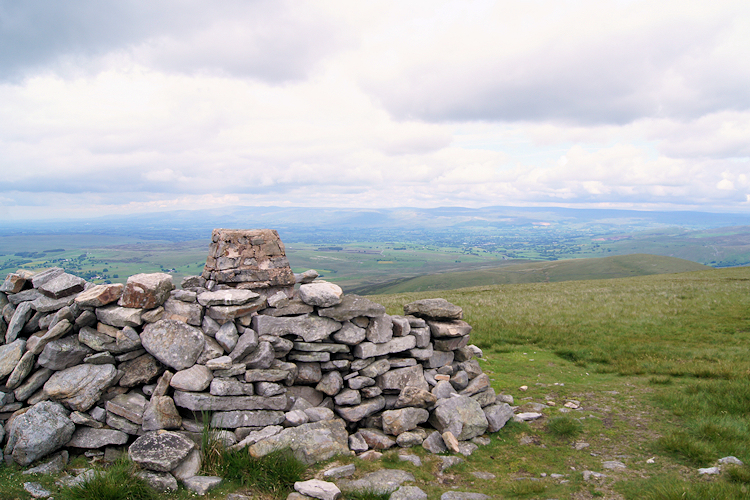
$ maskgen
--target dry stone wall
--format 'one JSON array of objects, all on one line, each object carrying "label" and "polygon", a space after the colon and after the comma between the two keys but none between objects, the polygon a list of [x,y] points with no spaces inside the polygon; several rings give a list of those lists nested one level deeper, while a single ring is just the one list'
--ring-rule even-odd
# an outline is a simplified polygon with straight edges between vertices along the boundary
[{"label": "dry stone wall", "polygon": [[295,276],[289,266],[283,244],[274,230],[214,230],[204,274],[186,278],[176,290],[168,273],[131,275],[126,284],[93,285],[56,267],[36,274],[21,270],[8,276],[0,288],[0,338],[0,436],[6,458],[25,466],[62,448],[111,457],[128,447],[131,458],[153,473],[184,480],[195,475],[201,464],[196,445],[205,415],[227,446],[246,448],[256,457],[287,446],[308,464],[338,454],[421,445],[431,451],[471,451],[470,439],[500,429],[514,412],[497,397],[475,357],[482,352],[469,344],[470,326],[462,319],[462,309],[442,299],[420,300],[406,305],[402,316],[387,315],[383,306],[357,295],[344,295],[337,285],[317,280],[314,270]]}]

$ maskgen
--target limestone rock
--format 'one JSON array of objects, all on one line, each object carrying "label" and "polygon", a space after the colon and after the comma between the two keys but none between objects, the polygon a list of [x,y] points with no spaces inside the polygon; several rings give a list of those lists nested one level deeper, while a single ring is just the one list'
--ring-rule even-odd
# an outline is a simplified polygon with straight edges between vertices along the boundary
[{"label": "limestone rock", "polygon": [[219,486],[222,481],[222,477],[210,476],[194,476],[183,480],[183,486],[190,491],[199,495],[204,495],[209,491]]},{"label": "limestone rock", "polygon": [[382,469],[366,474],[361,479],[355,480],[347,480],[343,479],[339,481],[340,487],[346,490],[365,491],[371,491],[377,493],[389,493],[395,491],[405,482],[412,482],[416,480],[412,474],[402,470],[394,469]]},{"label": "limestone rock", "polygon": [[81,364],[54,373],[44,385],[44,391],[52,400],[59,401],[72,410],[81,411],[87,411],[100,399],[104,391],[114,383],[117,371],[113,365],[103,365]]},{"label": "limestone rock", "polygon": [[325,500],[336,500],[341,496],[341,492],[335,483],[313,479],[311,480],[294,482],[294,489],[301,494],[314,498]]},{"label": "limestone rock", "polygon": [[102,307],[118,300],[122,294],[124,285],[119,284],[105,284],[93,286],[77,295],[74,302],[81,307],[88,307],[95,308]]},{"label": "limestone rock", "polygon": [[171,292],[174,287],[171,275],[164,273],[150,273],[148,274],[137,274],[129,277],[118,303],[122,307],[133,308],[152,309],[162,305],[169,297]]},{"label": "limestone rock", "polygon": [[172,387],[178,390],[192,392],[201,392],[208,388],[213,378],[212,372],[205,366],[196,364],[189,368],[184,370],[177,371],[172,378],[170,384]]},{"label": "limestone rock", "polygon": [[83,291],[86,281],[79,277],[66,273],[62,273],[41,285],[37,287],[40,292],[46,296],[54,299],[58,299],[64,297]]},{"label": "limestone rock", "polygon": [[377,377],[377,385],[384,391],[397,391],[400,393],[405,387],[410,386],[427,391],[429,387],[424,377],[423,369],[421,365],[415,365],[415,366],[391,370]]},{"label": "limestone rock", "polygon": [[160,320],[145,327],[141,335],[143,347],[152,355],[161,362],[177,370],[182,370],[193,366],[203,350],[205,342],[203,333],[196,328],[181,322],[173,320]]},{"label": "limestone rock", "polygon": [[324,308],[335,306],[341,302],[343,295],[342,289],[337,285],[327,282],[313,282],[315,283],[302,284],[298,291],[299,298],[305,303],[309,305]]},{"label": "limestone rock", "polygon": [[437,406],[432,413],[430,417],[429,421],[439,432],[451,431],[459,441],[467,440],[480,435],[484,433],[488,426],[488,421],[479,403],[466,396],[451,397],[453,398],[439,400]]},{"label": "limestone rock", "polygon": [[26,323],[34,312],[31,302],[23,302],[17,306],[8,324],[5,336],[5,341],[7,345],[15,341]]},{"label": "limestone rock", "polygon": [[319,316],[330,318],[340,322],[363,316],[368,317],[378,317],[385,314],[385,307],[358,295],[350,294],[344,296],[339,304],[331,307],[320,309],[318,311]]},{"label": "limestone rock", "polygon": [[415,429],[418,425],[427,421],[429,413],[426,409],[409,407],[395,410],[384,411],[382,415],[383,430],[388,434],[397,436],[401,433]]},{"label": "limestone rock", "polygon": [[88,427],[79,427],[73,434],[71,439],[66,444],[67,447],[90,449],[95,449],[110,445],[122,445],[126,443],[129,438],[128,434],[118,430],[110,429],[99,429]]},{"label": "limestone rock", "polygon": [[438,319],[462,319],[463,313],[461,308],[450,303],[446,300],[441,298],[423,299],[415,301],[404,306],[404,314],[411,315],[423,318]]},{"label": "limestone rock", "polygon": [[367,340],[375,344],[381,344],[390,341],[393,337],[393,325],[391,317],[387,314],[378,317],[372,318],[366,329],[366,336]]},{"label": "limestone rock", "polygon": [[158,472],[147,470],[140,470],[136,472],[136,476],[146,481],[149,485],[151,487],[157,491],[163,493],[176,491],[178,488],[178,483],[172,474],[165,472]]},{"label": "limestone rock", "polygon": [[163,371],[163,366],[154,357],[149,354],[144,354],[136,358],[120,364],[120,368],[123,372],[123,376],[119,379],[119,385],[123,387],[133,387],[142,384],[147,384]]},{"label": "limestone rock", "polygon": [[185,302],[174,298],[170,298],[164,302],[164,312],[161,319],[171,319],[181,321],[191,325],[201,327],[203,316],[203,308],[198,304]]},{"label": "limestone rock", "polygon": [[55,451],[67,443],[75,430],[75,425],[68,417],[68,411],[58,403],[47,401],[43,401],[32,407],[26,412],[14,418],[9,426],[6,453],[11,452],[14,461],[20,465],[25,466]]},{"label": "limestone rock", "polygon": [[26,341],[22,339],[15,339],[12,343],[0,346],[0,380],[12,373],[24,353]]},{"label": "limestone rock", "polygon": [[487,432],[496,432],[502,428],[509,420],[513,418],[514,414],[512,407],[506,403],[501,403],[488,406],[483,409],[488,422]]},{"label": "limestone rock", "polygon": [[212,280],[218,283],[241,283],[251,289],[274,287],[292,287],[296,282],[285,254],[285,248],[276,231],[268,229],[248,230],[215,229],[212,234],[212,241],[202,276],[207,280]]},{"label": "limestone rock", "polygon": [[[430,328],[432,336],[437,339],[444,338],[466,337],[470,334],[472,328],[467,322],[460,320],[454,320],[450,321],[429,321],[427,322]],[[445,351],[449,349],[441,349]]]},{"label": "limestone rock", "polygon": [[148,403],[143,414],[142,425],[144,431],[151,431],[163,429],[176,429],[180,427],[182,423],[182,419],[177,410],[174,402],[172,398],[168,396],[157,396]]},{"label": "limestone rock", "polygon": [[126,394],[120,394],[106,402],[106,408],[108,412],[125,418],[138,425],[142,424],[143,416],[147,403],[145,397],[138,393],[130,393]]},{"label": "limestone rock", "polygon": [[348,436],[344,422],[338,418],[300,425],[299,427],[288,428],[275,435],[254,444],[248,448],[249,453],[256,458],[284,448],[289,447],[297,458],[306,464],[310,464],[325,460],[340,454],[349,455]]},{"label": "limestone rock", "polygon": [[195,446],[193,442],[179,434],[174,432],[162,430],[148,433],[136,439],[134,443],[129,447],[128,452],[130,459],[143,468],[161,472],[169,472],[185,459]]},{"label": "limestone rock", "polygon": [[73,336],[70,336],[49,342],[44,348],[39,357],[38,362],[43,367],[58,371],[81,363],[86,356],[92,353],[92,350],[79,342],[77,337]]},{"label": "limestone rock", "polygon": [[121,328],[127,326],[136,327],[141,325],[143,321],[141,315],[144,309],[136,308],[131,308],[121,307],[113,304],[104,307],[100,307],[95,310],[98,321],[112,326]]},{"label": "limestone rock", "polygon": [[287,317],[277,317],[261,315],[253,317],[252,328],[260,335],[265,335],[267,334],[279,336],[289,335],[293,334],[301,336],[305,342],[312,342],[327,339],[330,334],[340,329],[342,325],[338,322],[328,318],[317,316]]},{"label": "limestone rock", "polygon": [[204,307],[221,306],[236,306],[243,305],[258,298],[259,294],[250,290],[236,289],[226,289],[201,293],[197,297],[198,303]]},{"label": "limestone rock", "polygon": [[285,410],[287,405],[287,399],[285,395],[275,396],[266,398],[257,396],[214,396],[202,393],[192,393],[180,391],[175,391],[174,396],[175,404],[179,407],[194,411],[223,411],[246,410]]},{"label": "limestone rock", "polygon": [[334,408],[337,413],[348,422],[357,422],[381,410],[385,407],[385,398],[381,396],[364,401],[360,404],[355,406]]}]

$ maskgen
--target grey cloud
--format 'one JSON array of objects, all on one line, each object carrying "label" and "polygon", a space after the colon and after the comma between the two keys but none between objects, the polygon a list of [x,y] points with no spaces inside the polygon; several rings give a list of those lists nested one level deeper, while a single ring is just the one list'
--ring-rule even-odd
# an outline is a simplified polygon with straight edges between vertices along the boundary
[{"label": "grey cloud", "polygon": [[140,63],[153,64],[157,69],[189,73],[205,71],[275,82],[304,78],[320,60],[347,41],[348,37],[319,14],[314,8],[289,2],[268,0],[207,2],[167,0],[158,2],[134,1],[105,2],[94,0],[30,0],[22,2],[3,2],[0,6],[0,79],[18,80],[29,74],[51,68],[58,70],[62,64],[71,60],[80,65],[91,63],[90,59],[114,52],[132,53]]},{"label": "grey cloud", "polygon": [[493,58],[491,48],[476,46],[475,51],[489,54],[471,63],[439,58],[416,64],[391,81],[379,81],[375,75],[363,84],[393,116],[418,118],[435,122],[458,121],[553,121],[588,125],[599,124],[626,124],[644,117],[668,117],[688,119],[710,112],[732,109],[741,110],[750,109],[750,72],[744,59],[729,65],[716,54],[728,22],[724,19],[703,23],[668,20],[648,28],[597,38],[574,37],[553,39],[532,50]]}]

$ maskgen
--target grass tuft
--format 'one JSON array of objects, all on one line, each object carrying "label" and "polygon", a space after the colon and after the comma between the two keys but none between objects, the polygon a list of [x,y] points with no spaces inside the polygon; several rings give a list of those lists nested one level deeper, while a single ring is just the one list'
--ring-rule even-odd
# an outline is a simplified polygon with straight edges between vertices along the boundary
[{"label": "grass tuft", "polygon": [[217,429],[211,425],[212,416],[212,412],[202,412],[202,420],[203,424],[201,436],[201,469],[204,474],[211,475],[218,475],[221,471],[223,456],[225,450],[222,442],[217,436]]},{"label": "grass tuft", "polygon": [[524,497],[534,495],[538,495],[542,493],[546,490],[546,486],[541,481],[521,480],[513,483],[510,488],[509,495],[515,497]]},{"label": "grass tuft", "polygon": [[549,433],[558,438],[564,438],[568,439],[573,438],[580,434],[584,430],[581,422],[574,418],[569,416],[560,416],[558,417],[554,417],[549,420],[547,424],[547,429]]},{"label": "grass tuft", "polygon": [[741,483],[746,484],[750,483],[750,467],[746,465],[741,466],[734,466],[727,469],[726,474],[727,480],[734,483]]},{"label": "grass tuft", "polygon": [[684,431],[677,431],[658,439],[658,445],[665,451],[682,458],[691,464],[697,466],[704,466],[714,461],[715,457],[713,451],[710,446],[703,442],[694,438]]},{"label": "grass tuft", "polygon": [[126,458],[118,461],[105,470],[97,474],[92,480],[80,485],[69,488],[64,488],[55,496],[60,500],[159,500],[159,495],[144,480],[135,476],[136,466]]},{"label": "grass tuft", "polygon": [[362,490],[358,491],[349,491],[343,492],[343,500],[388,500],[392,494],[387,492],[380,492],[368,490]]},{"label": "grass tuft", "polygon": [[308,467],[295,457],[290,450],[281,450],[259,458],[255,458],[249,455],[247,450],[227,450],[222,454],[221,467],[221,475],[228,480],[238,482],[244,486],[251,486],[261,491],[277,495],[291,490],[295,482],[302,480],[302,475]]}]

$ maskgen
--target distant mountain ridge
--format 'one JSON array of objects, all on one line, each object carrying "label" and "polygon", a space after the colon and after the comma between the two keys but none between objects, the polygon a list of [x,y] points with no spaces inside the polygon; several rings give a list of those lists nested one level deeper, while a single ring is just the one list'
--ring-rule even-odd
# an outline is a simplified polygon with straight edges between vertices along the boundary
[{"label": "distant mountain ridge", "polygon": [[584,231],[603,232],[640,230],[657,227],[674,226],[692,229],[704,229],[750,225],[750,214],[696,212],[692,211],[648,211],[601,209],[581,209],[550,207],[519,207],[493,206],[474,209],[461,207],[369,209],[365,208],[246,206],[233,206],[214,209],[169,211],[79,219],[19,221],[0,221],[0,234],[16,234],[20,232],[74,232],[112,234],[130,234],[144,238],[166,239],[176,241],[207,238],[211,230],[218,227],[247,228],[275,228],[287,239],[299,232],[321,232],[323,237],[329,230],[338,233],[368,229],[406,233],[425,231],[452,231],[503,230],[509,228],[528,228],[540,223]]}]

